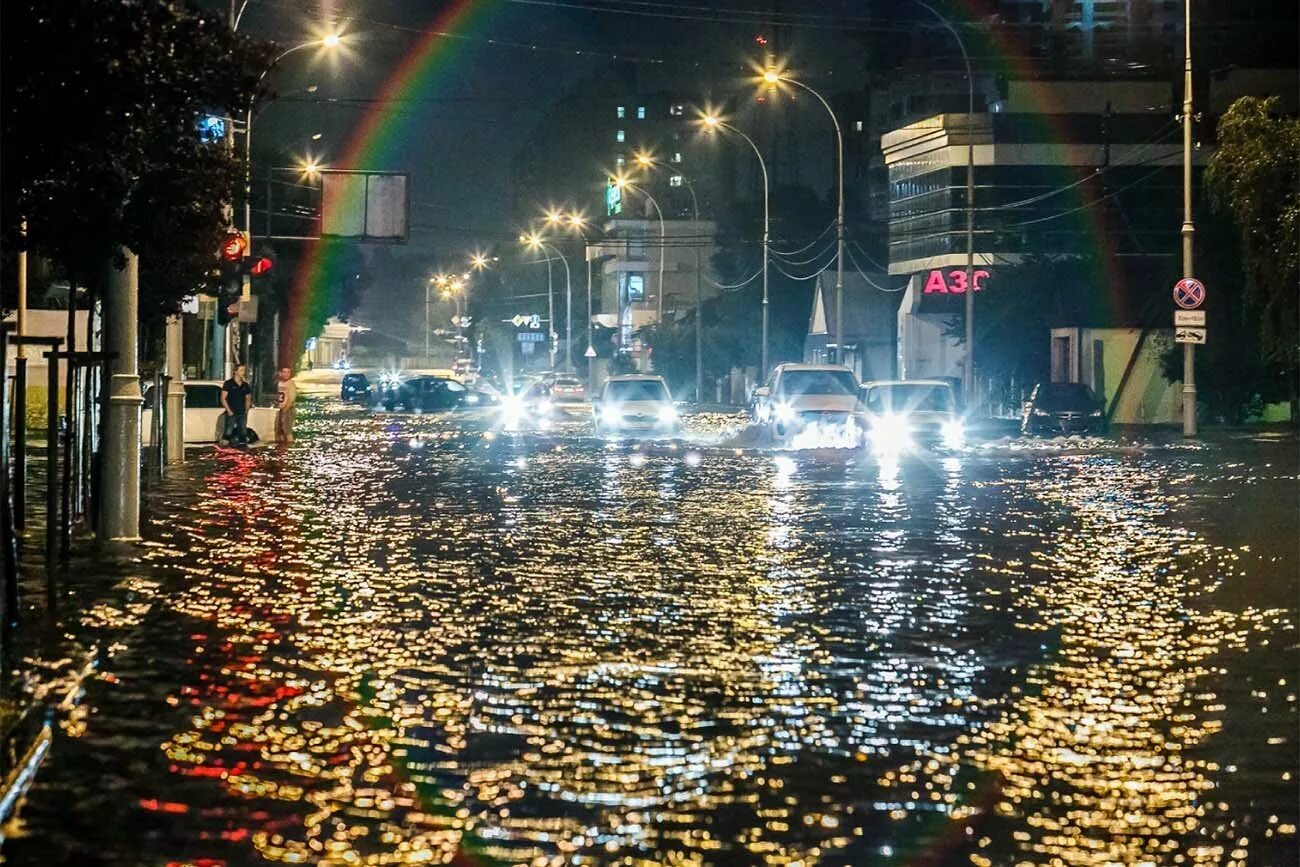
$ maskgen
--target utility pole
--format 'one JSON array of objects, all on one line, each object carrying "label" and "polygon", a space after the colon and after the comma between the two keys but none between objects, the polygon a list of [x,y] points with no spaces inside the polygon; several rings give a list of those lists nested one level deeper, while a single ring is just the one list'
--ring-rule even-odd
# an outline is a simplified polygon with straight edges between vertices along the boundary
[{"label": "utility pole", "polygon": [[[1184,278],[1194,278],[1193,251],[1194,231],[1192,207],[1192,150],[1193,140],[1192,123],[1193,117],[1191,34],[1191,0],[1185,0],[1185,46],[1183,120],[1184,153],[1183,158],[1183,221],[1181,230],[1182,252],[1182,269]],[[1196,391],[1194,365],[1195,346],[1188,342],[1184,347],[1183,404],[1183,436],[1194,438],[1197,434],[1196,407]]]},{"label": "utility pole", "polygon": [[140,459],[141,437],[140,411],[142,400],[137,366],[138,272],[138,256],[125,248],[120,248],[126,264],[120,270],[110,264],[105,305],[108,312],[108,324],[106,352],[110,354],[107,413],[103,453],[99,532],[102,539],[131,540],[139,538],[140,520]]}]

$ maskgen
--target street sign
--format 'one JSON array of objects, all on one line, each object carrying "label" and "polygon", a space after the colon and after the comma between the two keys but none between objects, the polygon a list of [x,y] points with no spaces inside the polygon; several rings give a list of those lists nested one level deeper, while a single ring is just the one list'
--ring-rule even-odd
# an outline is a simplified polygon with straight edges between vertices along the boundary
[{"label": "street sign", "polygon": [[542,320],[539,314],[517,314],[508,321],[517,328],[526,327],[533,329],[541,329]]},{"label": "street sign", "polygon": [[593,346],[589,346],[583,355],[588,358],[596,358],[597,354]]},{"label": "street sign", "polygon": [[1194,344],[1201,345],[1206,344],[1207,329],[1202,327],[1180,327],[1175,329],[1175,342],[1179,344]]},{"label": "street sign", "polygon": [[523,331],[516,334],[517,341],[521,343],[537,343],[545,341],[545,335],[537,332]]},{"label": "street sign", "polygon": [[1206,294],[1205,286],[1198,280],[1194,278],[1183,278],[1176,283],[1173,290],[1174,302],[1181,308],[1189,310],[1198,308],[1203,304]]},{"label": "street sign", "polygon": [[517,314],[509,320],[507,320],[517,328],[522,326],[527,320],[523,315]]},{"label": "street sign", "polygon": [[1206,324],[1206,315],[1204,310],[1174,310],[1174,325],[1176,328],[1181,327],[1195,327],[1204,328]]}]

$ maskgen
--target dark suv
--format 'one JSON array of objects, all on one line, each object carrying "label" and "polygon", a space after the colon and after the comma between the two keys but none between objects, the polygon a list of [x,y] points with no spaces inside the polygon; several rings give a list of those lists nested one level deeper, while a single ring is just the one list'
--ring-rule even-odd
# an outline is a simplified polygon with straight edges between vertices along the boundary
[{"label": "dark suv", "polygon": [[370,404],[372,393],[371,385],[365,373],[347,373],[342,377],[341,386],[341,399],[347,403],[353,403]]},{"label": "dark suv", "polygon": [[382,398],[385,408],[390,411],[397,409],[421,412],[436,412],[454,409],[464,404],[469,393],[465,385],[452,378],[433,376],[415,376],[402,382],[394,388],[386,389]]},{"label": "dark suv", "polygon": [[1102,433],[1105,428],[1105,412],[1101,401],[1085,383],[1037,383],[1023,409],[1021,431],[1024,435],[1048,435]]}]

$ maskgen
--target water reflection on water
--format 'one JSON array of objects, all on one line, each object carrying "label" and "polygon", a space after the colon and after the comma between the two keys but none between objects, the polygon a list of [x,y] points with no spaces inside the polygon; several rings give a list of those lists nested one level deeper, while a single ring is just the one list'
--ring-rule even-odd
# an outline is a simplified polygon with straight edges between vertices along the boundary
[{"label": "water reflection on water", "polygon": [[[458,430],[440,422],[312,416],[300,449],[221,454],[158,496],[168,521],[149,558],[178,571],[182,580],[88,698],[92,718],[79,738],[62,743],[30,801],[14,858],[93,853],[107,863],[221,863],[796,864],[953,863],[999,864],[1246,863],[1248,807],[1215,795],[1242,743],[1295,767],[1295,687],[1269,691],[1243,731],[1225,733],[1225,681],[1263,656],[1293,668],[1292,611],[1215,607],[1215,589],[1246,572],[1242,558],[1166,520],[1187,496],[1176,460],[1157,457],[972,455],[875,462],[850,453],[772,453],[713,448],[707,439],[679,446],[596,443],[575,427],[543,436]],[[1269,835],[1294,840],[1294,805],[1286,813],[1287,782],[1267,780],[1278,810]]]}]

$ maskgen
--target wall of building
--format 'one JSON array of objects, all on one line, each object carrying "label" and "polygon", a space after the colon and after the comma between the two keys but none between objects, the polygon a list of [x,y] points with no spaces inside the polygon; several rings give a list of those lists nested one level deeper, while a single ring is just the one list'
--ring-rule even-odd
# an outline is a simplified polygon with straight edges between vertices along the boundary
[{"label": "wall of building", "polygon": [[[1181,384],[1167,381],[1163,374],[1161,355],[1174,338],[1170,329],[1150,329],[1144,341],[1141,328],[1062,328],[1052,330],[1049,338],[1053,343],[1052,381],[1084,382],[1104,399],[1108,407],[1113,406],[1111,421],[1116,424],[1175,424],[1181,421],[1182,401]],[[1131,361],[1132,365],[1127,380],[1123,376]]]}]

